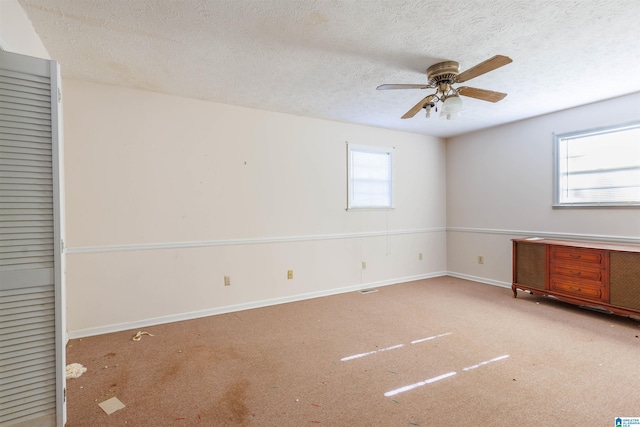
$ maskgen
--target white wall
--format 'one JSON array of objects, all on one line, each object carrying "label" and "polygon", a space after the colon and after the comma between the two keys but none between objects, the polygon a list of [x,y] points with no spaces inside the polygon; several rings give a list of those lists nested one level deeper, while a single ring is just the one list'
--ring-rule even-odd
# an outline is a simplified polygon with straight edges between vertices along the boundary
[{"label": "white wall", "polygon": [[0,0],[0,47],[4,50],[10,52],[31,56],[47,59],[51,59],[46,49],[34,29],[30,21],[17,0]]},{"label": "white wall", "polygon": [[[535,235],[555,237],[640,242],[640,210],[636,208],[569,208],[553,209],[553,134],[588,129],[640,120],[640,93],[588,105],[453,138],[447,140],[447,268],[452,274],[500,285],[511,286],[511,238]],[[477,264],[477,258],[484,255],[484,265]]]},{"label": "white wall", "polygon": [[[445,145],[443,140],[418,135],[261,111],[65,79],[64,90],[68,316],[70,336],[80,336],[149,324],[444,274],[446,270]],[[392,211],[346,211],[346,142],[395,148],[396,176],[396,209]],[[223,286],[223,276],[231,276],[231,287]],[[287,269],[294,269],[294,280],[286,280]],[[361,261],[367,261],[367,270],[361,270]]]}]

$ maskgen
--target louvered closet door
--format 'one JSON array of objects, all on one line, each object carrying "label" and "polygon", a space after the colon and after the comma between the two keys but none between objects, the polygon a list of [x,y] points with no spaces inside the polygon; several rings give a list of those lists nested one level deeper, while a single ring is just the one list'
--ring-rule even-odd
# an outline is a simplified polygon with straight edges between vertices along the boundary
[{"label": "louvered closet door", "polygon": [[64,364],[63,309],[60,250],[58,165],[58,75],[56,62],[0,52],[0,426],[11,425],[27,421],[39,425],[62,425],[64,421]]}]

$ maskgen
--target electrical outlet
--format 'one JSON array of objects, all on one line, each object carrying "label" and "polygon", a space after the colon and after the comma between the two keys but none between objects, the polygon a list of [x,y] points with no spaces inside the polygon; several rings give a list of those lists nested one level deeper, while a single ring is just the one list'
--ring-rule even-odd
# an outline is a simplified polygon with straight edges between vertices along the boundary
[{"label": "electrical outlet", "polygon": [[293,279],[293,270],[288,270],[287,273],[287,279]]},{"label": "electrical outlet", "polygon": [[364,261],[362,261],[362,269],[366,269],[367,267],[366,262]]},{"label": "electrical outlet", "polygon": [[484,264],[484,257],[482,256],[478,256],[477,260],[478,262],[478,264]]},{"label": "electrical outlet", "polygon": [[421,253],[418,254],[418,259],[421,260],[423,260],[423,254]]},{"label": "electrical outlet", "polygon": [[224,276],[224,284],[225,286],[229,286],[231,285],[230,276]]}]

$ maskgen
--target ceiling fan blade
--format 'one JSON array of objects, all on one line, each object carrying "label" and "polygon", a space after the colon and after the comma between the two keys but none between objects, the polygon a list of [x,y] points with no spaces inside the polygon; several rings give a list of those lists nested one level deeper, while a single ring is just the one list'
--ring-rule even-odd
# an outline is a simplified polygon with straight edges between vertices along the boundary
[{"label": "ceiling fan blade", "polygon": [[498,68],[508,64],[512,62],[511,58],[501,55],[497,55],[484,61],[469,69],[459,74],[456,79],[456,82],[464,82],[481,75]]},{"label": "ceiling fan blade", "polygon": [[435,95],[429,95],[423,99],[419,102],[400,118],[405,119],[406,119],[414,117],[427,103],[431,102],[431,101],[434,96]]},{"label": "ceiling fan blade", "polygon": [[461,95],[495,103],[503,99],[507,94],[505,93],[487,90],[464,86],[457,89],[458,94]]},{"label": "ceiling fan blade", "polygon": [[405,89],[425,89],[434,87],[428,84],[384,84],[379,86],[375,89],[380,90],[384,90]]}]

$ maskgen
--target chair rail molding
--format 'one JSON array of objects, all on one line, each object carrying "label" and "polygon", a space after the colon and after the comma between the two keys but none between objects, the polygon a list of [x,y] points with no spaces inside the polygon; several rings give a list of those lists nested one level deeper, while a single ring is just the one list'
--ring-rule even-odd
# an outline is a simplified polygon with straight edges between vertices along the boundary
[{"label": "chair rail molding", "polygon": [[538,231],[527,230],[493,229],[483,228],[461,227],[447,227],[446,232],[453,232],[485,234],[534,237],[559,239],[580,240],[625,243],[640,243],[640,236],[621,236],[609,235],[589,234],[573,233],[559,232],[536,230]]},{"label": "chair rail molding", "polygon": [[110,252],[139,251],[167,249],[196,248],[206,247],[246,245],[271,244],[299,242],[306,242],[323,240],[350,239],[407,235],[429,233],[446,232],[446,227],[436,227],[434,228],[428,228],[401,230],[365,232],[357,233],[330,234],[316,235],[255,238],[218,240],[148,243],[118,245],[88,246],[69,247],[65,248],[65,254],[71,254],[101,253]]}]

